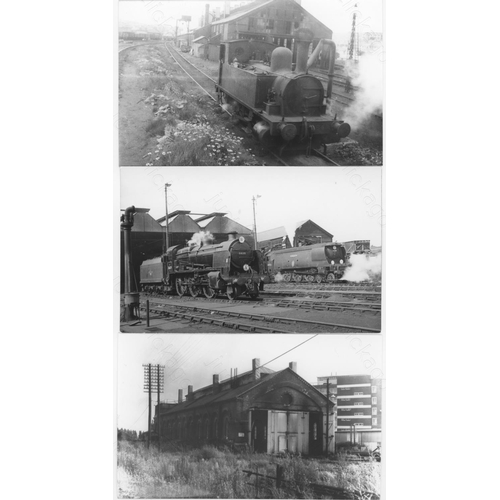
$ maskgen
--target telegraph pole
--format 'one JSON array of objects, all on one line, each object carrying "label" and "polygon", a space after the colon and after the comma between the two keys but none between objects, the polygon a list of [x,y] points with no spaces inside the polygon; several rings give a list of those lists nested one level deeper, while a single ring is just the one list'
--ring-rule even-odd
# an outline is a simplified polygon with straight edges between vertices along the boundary
[{"label": "telegraph pole", "polygon": [[326,445],[325,456],[328,457],[329,439],[329,419],[330,401],[329,382],[329,378],[327,378],[327,394],[326,394],[328,402],[327,403],[326,427]]},{"label": "telegraph pole", "polygon": [[144,370],[144,392],[148,392],[148,448],[150,447],[151,435],[151,424],[152,402],[152,391],[156,390],[157,392],[158,409],[157,413],[158,423],[158,435],[160,440],[160,393],[164,391],[164,384],[163,380],[164,374],[164,365],[159,365],[143,364]]}]

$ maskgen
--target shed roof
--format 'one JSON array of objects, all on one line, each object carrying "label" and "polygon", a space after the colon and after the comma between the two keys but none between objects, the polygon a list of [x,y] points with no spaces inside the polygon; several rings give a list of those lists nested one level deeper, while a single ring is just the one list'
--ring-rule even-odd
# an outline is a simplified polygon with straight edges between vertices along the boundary
[{"label": "shed roof", "polygon": [[268,230],[258,233],[258,240],[261,241],[261,242],[278,238],[283,238],[287,236],[287,232],[284,226]]}]

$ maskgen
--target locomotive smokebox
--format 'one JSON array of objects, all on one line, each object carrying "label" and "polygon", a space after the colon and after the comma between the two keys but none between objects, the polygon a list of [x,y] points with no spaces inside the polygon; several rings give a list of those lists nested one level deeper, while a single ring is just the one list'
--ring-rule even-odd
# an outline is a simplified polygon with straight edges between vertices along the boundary
[{"label": "locomotive smokebox", "polygon": [[270,71],[275,73],[292,72],[292,51],[285,47],[278,47],[272,52],[271,59]]},{"label": "locomotive smokebox", "polygon": [[307,72],[307,66],[309,47],[312,41],[313,41],[314,33],[310,30],[306,28],[302,28],[297,30],[294,34],[295,38],[295,42],[297,46],[297,55],[295,72],[298,74],[305,73]]}]

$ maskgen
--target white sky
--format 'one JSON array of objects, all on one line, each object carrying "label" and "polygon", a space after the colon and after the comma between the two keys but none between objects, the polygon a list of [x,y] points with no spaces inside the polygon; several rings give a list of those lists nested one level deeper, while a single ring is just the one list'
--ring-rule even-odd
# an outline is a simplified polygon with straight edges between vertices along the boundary
[{"label": "white sky", "polygon": [[[194,390],[212,384],[212,375],[218,373],[221,381],[229,377],[231,368],[237,368],[240,374],[252,369],[252,358],[259,358],[262,365],[313,336],[297,334],[177,334],[152,335],[136,334],[118,335],[117,390],[117,427],[143,431],[147,429],[148,395],[143,390],[144,369],[141,365],[149,363],[165,365],[165,393],[160,395],[161,400],[177,400],[178,389],[183,389],[183,395],[187,394],[187,385],[193,385]],[[369,374],[373,377],[385,379],[384,369],[382,336],[334,335],[323,334],[316,337],[268,365],[270,369],[277,371],[287,368],[290,361],[297,361],[297,374],[314,385],[317,377],[326,375]],[[154,393],[153,404],[158,399]]]},{"label": "white sky", "polygon": [[[352,17],[354,12],[357,12],[358,32],[383,32],[383,11],[382,0],[302,0],[301,5],[311,14],[331,29],[334,33],[351,31]],[[156,1],[152,0],[134,1],[119,1],[119,21],[135,21],[153,26],[160,24],[164,26],[170,25],[175,28],[175,20],[184,15],[192,15],[190,29],[198,27],[199,19],[204,13],[206,4],[210,4],[210,10],[214,10],[218,6],[223,9],[224,1],[170,0]],[[188,26],[184,23],[179,23],[179,33],[185,32]],[[229,2],[234,5],[241,2]]]},{"label": "white sky", "polygon": [[261,195],[256,204],[257,232],[284,226],[292,242],[297,222],[310,219],[333,235],[335,240],[341,242],[359,239],[369,239],[373,245],[380,246],[382,241],[382,226],[385,222],[385,216],[381,216],[381,169],[372,167],[348,167],[342,168],[320,167],[122,167],[121,172],[121,210],[133,205],[138,208],[149,208],[153,218],[157,219],[165,215],[164,183],[172,184],[168,190],[169,214],[176,210],[189,210],[194,213],[226,212],[228,217],[253,230],[252,196]]}]

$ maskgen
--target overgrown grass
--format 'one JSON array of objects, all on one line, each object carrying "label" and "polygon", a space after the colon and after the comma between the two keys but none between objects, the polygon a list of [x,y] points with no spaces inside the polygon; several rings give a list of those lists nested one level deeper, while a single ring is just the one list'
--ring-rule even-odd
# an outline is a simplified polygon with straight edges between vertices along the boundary
[{"label": "overgrown grass", "polygon": [[[240,453],[208,446],[198,449],[180,451],[173,449],[159,453],[157,449],[152,447],[148,450],[144,443],[121,441],[118,445],[118,490],[120,498],[171,498],[178,497],[233,498],[314,498],[312,483],[329,485],[359,492],[363,489],[379,493],[380,481],[380,471],[379,464],[370,462],[356,464],[344,462],[333,463],[294,456],[273,457],[265,454],[254,454],[248,451]],[[278,490],[273,481],[266,482],[261,480],[259,490],[255,485],[255,476],[249,477],[242,470],[250,470],[271,476],[276,475],[276,464],[283,465],[283,477],[287,482],[287,488]]]}]

